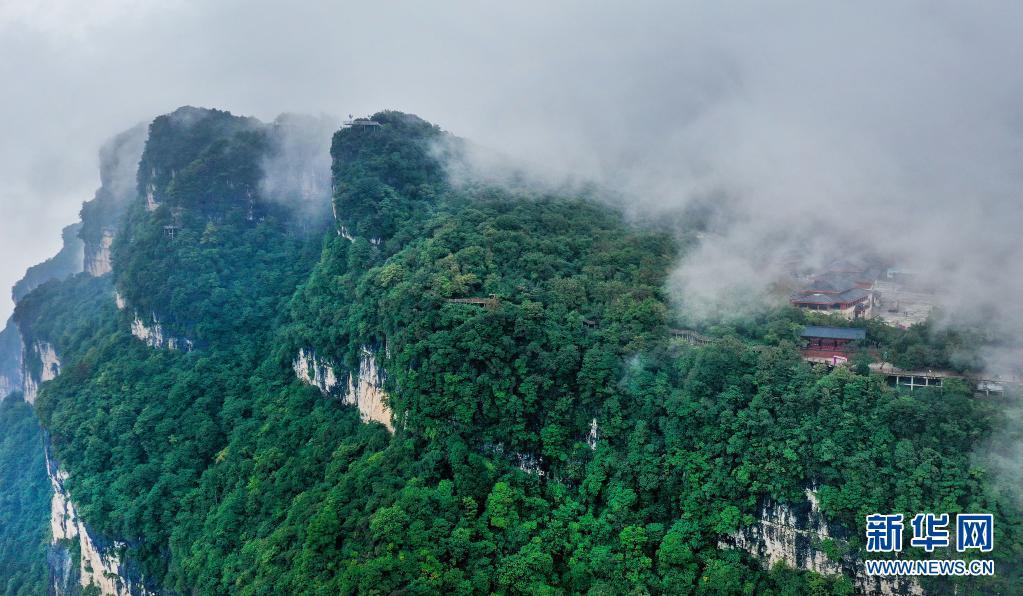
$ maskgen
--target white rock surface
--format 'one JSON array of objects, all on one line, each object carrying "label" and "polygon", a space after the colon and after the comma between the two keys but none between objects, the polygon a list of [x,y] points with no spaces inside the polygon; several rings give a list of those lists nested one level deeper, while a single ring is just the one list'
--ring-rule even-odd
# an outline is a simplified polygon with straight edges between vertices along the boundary
[{"label": "white rock surface", "polygon": [[[146,187],[145,197],[146,201],[146,206],[147,210],[151,212],[154,211],[158,208],[159,204],[155,199],[155,184],[149,183]],[[153,174],[155,177],[155,169]]]},{"label": "white rock surface", "polygon": [[922,595],[923,591],[918,582],[907,579],[867,576],[862,562],[845,557],[840,561],[831,560],[820,547],[821,541],[830,540],[844,546],[846,541],[834,536],[824,515],[820,510],[816,491],[810,487],[806,492],[807,503],[803,508],[767,502],[763,505],[757,522],[734,533],[721,542],[720,546],[739,548],[757,557],[768,569],[780,561],[792,568],[807,571],[813,571],[823,575],[854,574],[857,593],[891,595],[903,594]]},{"label": "white rock surface", "polygon": [[[96,540],[76,513],[76,509],[65,487],[68,475],[51,459],[47,450],[47,468],[53,491],[51,502],[51,544],[57,546],[63,541],[77,541],[81,556],[79,570],[80,587],[84,588],[92,586],[98,588],[103,595],[124,595],[146,593],[140,586],[133,586],[122,574],[122,561],[117,551],[125,545],[116,543],[109,553],[99,548]],[[58,581],[53,587],[60,593]]]},{"label": "white rock surface", "polygon": [[111,248],[114,237],[113,231],[105,230],[102,235],[99,246],[86,246],[84,269],[88,274],[95,277],[99,277],[112,271]]},{"label": "white rock surface", "polygon": [[39,385],[43,382],[54,379],[59,375],[61,364],[60,360],[51,344],[43,341],[35,341],[31,347],[33,357],[38,359],[41,365],[39,376],[35,377],[26,365],[23,358],[22,388],[24,400],[33,405],[38,395]]},{"label": "white rock surface", "polygon": [[136,313],[131,326],[131,332],[133,336],[139,339],[151,347],[156,348],[166,348],[172,350],[179,350],[187,352],[194,350],[194,343],[191,339],[176,337],[167,337],[161,324],[154,313],[151,317],[151,321],[147,323]]},{"label": "white rock surface", "polygon": [[308,384],[316,387],[326,395],[340,397],[343,403],[357,407],[363,421],[378,421],[393,433],[392,413],[388,404],[389,396],[383,388],[385,373],[377,364],[374,352],[364,345],[360,351],[360,365],[357,374],[346,373],[345,392],[340,395],[340,378],[331,362],[320,357],[312,350],[301,349],[293,362],[293,367],[298,378]]}]

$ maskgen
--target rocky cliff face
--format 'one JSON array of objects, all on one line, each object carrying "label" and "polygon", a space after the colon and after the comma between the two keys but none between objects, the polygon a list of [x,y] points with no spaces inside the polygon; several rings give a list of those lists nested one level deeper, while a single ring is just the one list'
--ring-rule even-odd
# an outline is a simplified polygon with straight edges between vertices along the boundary
[{"label": "rocky cliff face", "polygon": [[151,347],[158,348],[163,348],[188,352],[194,350],[194,342],[187,338],[170,336],[166,335],[162,326],[154,313],[147,324],[137,313],[132,321],[131,334]]},{"label": "rocky cliff face", "polygon": [[114,233],[110,230],[104,230],[98,244],[93,244],[89,243],[85,245],[84,258],[84,270],[89,274],[97,277],[112,272],[111,247],[113,243]]},{"label": "rocky cliff face", "polygon": [[147,135],[148,127],[144,124],[140,124],[108,140],[99,151],[101,185],[93,199],[83,204],[81,215],[82,224],[78,234],[84,244],[84,271],[93,276],[101,276],[111,272],[111,247],[125,210],[137,196],[137,167]]},{"label": "rocky cliff face", "polygon": [[906,594],[921,595],[923,591],[919,584],[912,580],[871,576],[866,575],[862,562],[848,553],[836,560],[828,556],[824,549],[824,544],[829,541],[837,545],[842,552],[847,551],[846,530],[830,524],[820,510],[815,490],[807,489],[805,503],[793,506],[766,501],[761,508],[758,521],[723,540],[721,546],[738,548],[746,551],[760,560],[768,568],[780,562],[794,569],[812,571],[824,575],[837,575],[844,574],[854,579],[858,593],[867,594],[897,595]]},{"label": "rocky cliff face", "polygon": [[[50,524],[51,532],[50,581],[52,592],[56,594],[78,593],[78,588],[93,588],[105,595],[131,595],[147,593],[139,580],[134,580],[125,573],[119,552],[125,545],[116,542],[108,545],[100,538],[91,533],[86,525],[77,515],[75,506],[65,488],[67,475],[52,458],[47,449],[47,468],[53,490]],[[76,568],[68,548],[75,543],[79,546],[80,560]]]},{"label": "rocky cliff face", "polygon": [[34,361],[39,364],[39,372],[37,373],[30,369],[27,364],[23,364],[22,375],[23,379],[22,388],[24,399],[30,404],[34,402],[38,394],[39,385],[44,382],[55,378],[60,372],[61,362],[52,345],[44,341],[37,341],[32,344],[29,352],[25,358],[25,362]]},{"label": "rocky cliff face", "polygon": [[331,362],[318,356],[313,350],[301,349],[293,362],[293,367],[298,378],[308,384],[315,386],[326,395],[340,398],[343,403],[357,407],[363,420],[380,422],[393,433],[392,413],[388,404],[389,397],[383,387],[385,376],[384,370],[377,365],[375,352],[363,345],[360,350],[360,364],[357,374],[345,373],[343,383]]},{"label": "rocky cliff face", "polygon": [[[50,507],[50,526],[51,540],[48,560],[50,571],[50,589],[53,594],[69,594],[80,593],[80,588],[97,587],[101,594],[143,594],[140,580],[134,582],[126,578],[118,551],[123,546],[116,543],[110,544],[89,531],[84,522],[77,516],[76,509],[65,487],[67,475],[54,460],[47,445],[45,452],[47,471],[53,491]],[[61,370],[61,361],[51,343],[36,339],[26,351],[25,360],[37,364],[38,373],[25,367],[23,389],[26,401],[34,403],[40,384],[58,377]],[[69,547],[73,543],[78,543],[79,561],[76,567]]]}]

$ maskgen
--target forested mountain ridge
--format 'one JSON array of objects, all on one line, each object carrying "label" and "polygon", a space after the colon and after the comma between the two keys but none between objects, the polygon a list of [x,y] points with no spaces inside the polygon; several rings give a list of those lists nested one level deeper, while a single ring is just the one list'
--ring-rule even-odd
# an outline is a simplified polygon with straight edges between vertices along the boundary
[{"label": "forested mountain ridge", "polygon": [[[868,375],[810,368],[793,349],[802,314],[787,311],[747,322],[742,331],[704,348],[681,345],[666,332],[673,319],[664,281],[681,248],[669,230],[631,226],[619,211],[585,199],[475,182],[452,184],[441,156],[459,150],[459,140],[414,116],[388,111],[372,116],[380,126],[343,128],[332,138],[333,224],[297,225],[292,209],[263,192],[261,164],[274,149],[274,127],[214,110],[184,108],[152,121],[139,164],[135,197],[120,209],[112,243],[112,275],[81,276],[40,286],[19,302],[15,318],[28,342],[45,341],[61,356],[61,375],[42,385],[36,406],[80,517],[123,558],[122,570],[135,590],[211,593],[412,593],[852,592],[855,578],[762,568],[756,559],[723,543],[740,528],[754,525],[764,500],[798,504],[812,487],[828,520],[852,531],[828,546],[836,560],[858,558],[862,515],[879,511],[993,511],[997,515],[999,577],[966,581],[961,589],[997,591],[1019,582],[1020,515],[969,456],[973,446],[991,433],[999,406],[974,399],[964,384],[908,395]],[[360,377],[366,357],[377,365],[393,432],[296,378],[296,356],[307,351],[339,382]],[[169,351],[138,340],[158,324],[163,335],[189,340]]]}]

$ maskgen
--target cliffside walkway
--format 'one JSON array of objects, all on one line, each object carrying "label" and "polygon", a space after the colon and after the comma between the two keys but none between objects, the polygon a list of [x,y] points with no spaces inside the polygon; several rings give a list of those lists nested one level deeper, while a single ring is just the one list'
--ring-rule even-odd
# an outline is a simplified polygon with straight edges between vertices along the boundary
[{"label": "cliffside walkway", "polygon": [[901,369],[888,362],[870,364],[870,370],[875,373],[884,374],[890,383],[897,387],[907,387],[911,390],[920,387],[941,387],[945,379],[958,379],[965,380],[975,385],[977,391],[987,394],[1004,392],[1007,386],[1014,386],[1018,387],[1023,383],[1023,379],[1013,375],[1002,375],[985,373],[977,375],[970,375],[944,370],[911,370]]}]

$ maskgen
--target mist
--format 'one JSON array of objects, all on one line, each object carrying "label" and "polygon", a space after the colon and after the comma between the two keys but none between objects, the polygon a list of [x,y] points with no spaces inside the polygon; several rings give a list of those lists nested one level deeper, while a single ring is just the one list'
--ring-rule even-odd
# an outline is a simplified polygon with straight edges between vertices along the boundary
[{"label": "mist", "polygon": [[[779,299],[769,291],[794,255],[809,269],[846,254],[878,254],[937,281],[949,316],[1002,321],[1006,329],[1023,332],[1023,318],[1013,306],[1023,287],[1023,244],[1017,239],[1023,219],[1023,81],[1017,72],[1023,6],[1016,3],[847,3],[779,2],[754,6],[704,2],[648,2],[595,6],[587,2],[517,3],[513,6],[396,2],[339,7],[308,4],[176,1],[158,7],[121,0],[106,0],[86,7],[66,0],[0,7],[0,76],[10,84],[0,99],[8,133],[0,139],[0,247],[4,252],[0,283],[12,284],[28,266],[56,252],[60,232],[99,185],[95,149],[116,132],[185,104],[220,108],[270,121],[281,112],[367,115],[383,108],[410,111],[511,159],[550,184],[595,183],[617,195],[637,222],[698,210],[707,216],[699,242],[678,266],[669,285],[672,298],[687,312],[708,318],[755,309]],[[302,197],[320,196],[322,179],[296,177],[288,163],[268,164],[268,185],[283,184]]]},{"label": "mist", "polygon": [[331,164],[330,147],[333,134],[339,126],[339,119],[328,115],[313,116],[290,114],[282,114],[275,119],[270,130],[270,150],[262,165],[261,195],[269,200],[285,205],[297,212],[300,221],[313,223],[326,220],[331,213]]}]

